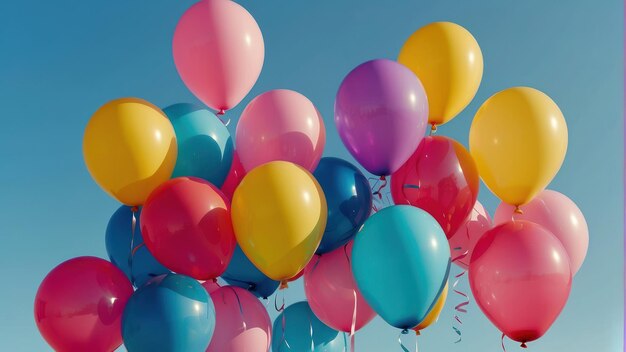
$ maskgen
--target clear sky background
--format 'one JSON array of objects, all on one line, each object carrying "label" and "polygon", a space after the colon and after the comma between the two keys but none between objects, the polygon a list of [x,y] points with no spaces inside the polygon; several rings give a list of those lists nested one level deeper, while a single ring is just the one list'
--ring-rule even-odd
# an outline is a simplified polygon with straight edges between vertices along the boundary
[{"label": "clear sky background", "polygon": [[[471,30],[483,50],[485,67],[482,85],[472,105],[437,133],[455,138],[466,146],[471,119],[482,102],[498,90],[517,85],[533,86],[549,94],[562,109],[569,127],[569,148],[563,167],[549,187],[570,196],[581,208],[590,226],[590,246],[586,261],[576,276],[570,298],[561,316],[543,338],[529,345],[532,352],[585,351],[612,352],[622,350],[623,312],[623,148],[623,4],[621,0],[584,1],[508,0],[401,0],[387,1],[361,0],[240,0],[258,21],[266,42],[265,64],[257,85],[239,106],[228,114],[235,122],[246,103],[261,92],[277,88],[295,89],[310,98],[325,118],[328,138],[324,155],[352,159],[342,144],[333,122],[333,98],[342,79],[356,65],[374,58],[396,58],[403,41],[417,28],[434,21],[453,21]],[[96,186],[83,163],[81,146],[83,130],[91,114],[106,101],[123,96],[142,97],[162,107],[181,102],[198,102],[177,76],[171,53],[171,39],[177,19],[194,0],[35,1],[0,1],[0,95],[2,123],[0,130],[0,263],[4,273],[0,292],[0,349],[4,351],[49,351],[33,320],[33,301],[38,285],[49,270],[66,259],[86,254],[106,258],[104,235],[106,223],[119,205]],[[420,336],[420,351],[500,351],[500,335],[472,301],[468,314],[463,314],[463,342],[454,345],[453,308],[461,299],[452,293],[438,322]],[[378,318],[357,334],[357,351],[399,351],[396,331]],[[479,198],[492,214],[499,201],[483,186]],[[301,280],[288,289],[287,304],[304,299]],[[509,340],[508,351],[519,350]],[[466,279],[461,286],[469,293]]]}]

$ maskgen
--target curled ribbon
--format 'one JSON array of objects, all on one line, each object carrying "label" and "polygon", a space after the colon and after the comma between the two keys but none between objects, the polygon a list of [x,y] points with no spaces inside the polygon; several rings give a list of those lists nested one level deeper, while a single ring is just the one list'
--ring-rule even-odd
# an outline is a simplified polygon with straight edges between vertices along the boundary
[{"label": "curled ribbon", "polygon": [[[275,308],[277,312],[282,313],[281,326],[282,324],[282,333],[281,340],[279,345],[282,350],[283,342],[287,347],[287,348],[291,349],[291,348],[285,336],[286,320],[284,312],[285,308],[285,301],[284,292],[285,291],[281,290],[275,296]],[[278,295],[280,294],[282,298],[282,303],[280,307],[278,307]]]},{"label": "curled ribbon", "polygon": [[136,212],[138,211],[137,207],[132,206],[131,210],[132,214],[131,225],[131,233],[130,248],[128,260],[129,269],[131,282],[134,286],[135,280],[133,272],[133,258],[136,252],[143,244],[143,243],[135,248],[134,244],[136,227]]},{"label": "curled ribbon", "polygon": [[[455,311],[454,318],[458,324],[463,324],[458,313],[467,313],[467,309],[465,307],[469,305],[469,296],[465,293],[461,291],[456,288],[459,283],[461,278],[466,274],[467,270],[462,270],[460,273],[455,275],[455,280],[452,286],[453,292],[463,297],[463,301],[454,307]],[[454,343],[458,343],[462,341],[462,333],[459,327],[453,325],[452,328],[458,336],[458,340]],[[467,249],[465,252],[459,255],[452,259],[452,263],[463,259],[468,255]],[[456,250],[461,250],[461,248],[453,248]]]},{"label": "curled ribbon", "polygon": [[404,335],[408,334],[408,330],[407,329],[403,329],[398,336],[398,343],[399,343],[401,348],[403,351],[404,352],[410,352],[410,350],[403,344],[402,339],[402,335]]},{"label": "curled ribbon", "polygon": [[[233,287],[231,286],[227,286],[233,293],[234,294],[236,298],[238,303],[239,309],[243,324],[243,329],[244,331],[247,330],[247,325],[245,320],[245,316],[244,314],[242,305],[239,297],[237,293]],[[224,292],[222,295],[223,301],[225,304],[227,303],[225,299]]]},{"label": "curled ribbon", "polygon": [[[356,290],[353,290],[354,305],[353,310],[350,333],[349,338],[350,336],[350,348],[351,352],[355,352],[355,330],[357,314],[357,297]],[[345,245],[344,246],[344,253],[348,262],[349,266],[350,264],[350,258],[347,251],[348,244],[347,244]]]}]

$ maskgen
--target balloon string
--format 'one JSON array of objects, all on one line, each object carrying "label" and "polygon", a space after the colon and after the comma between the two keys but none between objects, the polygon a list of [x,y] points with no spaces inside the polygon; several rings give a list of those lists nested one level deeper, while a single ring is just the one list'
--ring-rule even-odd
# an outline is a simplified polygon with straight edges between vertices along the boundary
[{"label": "balloon string", "polygon": [[222,116],[225,114],[225,110],[223,109],[221,109],[215,113],[216,117],[226,126],[229,126],[231,120],[229,117],[225,123],[223,119],[222,120]]},{"label": "balloon string", "polygon": [[[280,350],[282,350],[283,342],[288,347],[286,348],[291,349],[290,345],[286,339],[285,328],[286,330],[285,304],[285,298],[284,291],[282,290],[280,291],[275,296],[275,307],[276,311],[282,314],[281,324],[282,328],[281,340],[279,346],[281,346]],[[282,299],[282,303],[280,307],[279,308],[277,303],[278,299],[278,296],[281,295]]]},{"label": "balloon string", "polygon": [[137,220],[135,215],[137,211],[137,207],[133,206],[131,209],[132,216],[131,221],[131,233],[130,248],[128,260],[129,269],[131,282],[134,286],[135,282],[135,279],[133,271],[133,262],[134,256],[136,252],[141,246],[141,245],[135,248],[134,244],[135,238],[136,224]]},{"label": "balloon string", "polygon": [[398,343],[399,343],[401,348],[403,352],[410,352],[410,350],[403,344],[402,339],[402,335],[404,335],[408,334],[408,330],[407,329],[403,329],[398,336]]},{"label": "balloon string", "polygon": [[[243,324],[243,330],[245,331],[247,330],[247,326],[245,316],[243,311],[243,307],[241,303],[240,299],[236,291],[235,290],[232,286],[227,286],[234,294],[236,298],[238,303],[239,309]],[[223,293],[222,296],[224,304],[228,304],[227,303],[225,299],[225,295]]]},{"label": "balloon string", "polygon": [[505,344],[504,343],[505,335],[506,334],[502,333],[501,340],[501,345],[504,352],[506,352]]},{"label": "balloon string", "polygon": [[314,352],[315,348],[315,346],[313,336],[313,329],[311,320],[309,315],[309,319],[310,335],[311,343],[310,347],[310,351],[313,352]]},{"label": "balloon string", "polygon": [[[469,304],[469,296],[465,293],[456,288],[460,281],[462,277],[466,274],[467,270],[462,270],[461,272],[455,275],[455,280],[452,286],[453,292],[463,297],[463,301],[454,307],[455,311],[454,320],[459,324],[463,324],[463,323],[460,317],[460,313],[468,313],[466,308]],[[458,343],[462,341],[462,333],[460,327],[454,326],[454,321],[452,328],[458,336],[458,340],[454,343]],[[461,254],[452,259],[452,262],[456,262],[461,260],[465,258],[468,254],[468,250],[466,250]],[[461,248],[459,247],[454,250],[461,250]]]},{"label": "balloon string", "polygon": [[431,136],[437,132],[437,128],[436,124],[432,123],[434,124],[431,124],[431,128],[429,134],[429,136]]}]

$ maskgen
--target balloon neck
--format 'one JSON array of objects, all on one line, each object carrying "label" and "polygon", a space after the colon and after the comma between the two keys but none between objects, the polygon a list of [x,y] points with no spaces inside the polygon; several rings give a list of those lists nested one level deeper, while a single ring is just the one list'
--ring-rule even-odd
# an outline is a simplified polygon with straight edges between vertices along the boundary
[{"label": "balloon neck", "polygon": [[288,281],[286,280],[282,280],[280,284],[280,288],[278,289],[282,290],[288,288]]},{"label": "balloon neck", "polygon": [[132,206],[131,208],[131,212],[135,213],[138,212],[138,207],[136,206]]},{"label": "balloon neck", "polygon": [[523,214],[523,212],[519,205],[518,204],[515,208],[514,213],[522,215],[520,214]]},{"label": "balloon neck", "polygon": [[522,342],[520,346],[522,348],[527,348],[527,346],[525,342]]},{"label": "balloon neck", "polygon": [[216,112],[216,116],[219,116],[217,117],[224,115],[226,111],[224,110],[226,109],[220,109],[220,110]]}]

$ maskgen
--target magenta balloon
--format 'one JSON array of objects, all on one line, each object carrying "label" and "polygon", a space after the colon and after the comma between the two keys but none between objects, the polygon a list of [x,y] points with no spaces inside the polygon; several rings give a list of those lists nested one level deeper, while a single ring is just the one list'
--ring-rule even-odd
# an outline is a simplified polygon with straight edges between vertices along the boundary
[{"label": "magenta balloon", "polygon": [[478,242],[470,259],[469,280],[472,293],[479,307],[494,325],[510,338],[523,344],[540,338],[550,327],[565,306],[571,289],[572,278],[568,255],[563,246],[557,238],[542,226],[528,221],[516,220],[499,225],[485,233]]},{"label": "magenta balloon", "polygon": [[177,24],[173,39],[173,50],[174,62],[181,78],[188,88],[205,104],[217,110],[228,110],[238,104],[248,93],[260,75],[264,59],[264,41],[257,23],[247,10],[232,0],[202,0],[191,6],[182,16]]},{"label": "magenta balloon", "polygon": [[321,256],[316,255],[305,269],[304,279],[305,293],[310,306],[315,315],[325,324],[338,331],[350,332],[355,312],[354,308],[356,299],[356,308],[355,331],[359,330],[373,319],[376,314],[359,292],[352,274],[350,263],[353,241]]},{"label": "magenta balloon", "polygon": [[254,168],[271,161],[279,160],[292,162],[305,168],[312,172],[320,161],[326,140],[325,127],[321,116],[312,102],[303,95],[294,91],[283,89],[279,89],[266,92],[254,98],[245,108],[237,125],[236,134],[237,153],[245,170],[249,172]]},{"label": "magenta balloon", "polygon": [[224,286],[210,293],[215,308],[216,320],[216,327],[206,352],[265,352],[269,350],[271,339],[271,322],[266,309],[254,295],[246,290],[235,286]]},{"label": "magenta balloon", "polygon": [[464,269],[468,269],[471,255],[476,244],[485,232],[492,228],[492,221],[487,211],[479,201],[476,201],[472,211],[468,217],[451,238],[449,238],[449,244],[452,258],[458,257],[467,252],[465,256],[453,262],[455,264]]},{"label": "magenta balloon", "polygon": [[589,240],[588,226],[582,213],[575,203],[566,196],[558,192],[550,190],[544,190],[529,203],[521,207],[523,214],[514,213],[515,207],[502,202],[497,209],[494,218],[494,223],[498,224],[509,221],[513,218],[517,220],[527,220],[541,225],[554,234],[562,243],[569,256],[573,275],[577,273],[585,259],[588,248]]},{"label": "magenta balloon", "polygon": [[383,59],[378,59],[363,63],[350,72],[344,79],[338,91],[335,102],[335,123],[343,143],[359,163],[372,174],[383,176],[392,174],[413,154],[424,136],[428,118],[428,106],[426,94],[420,81],[408,68],[394,61]]}]

